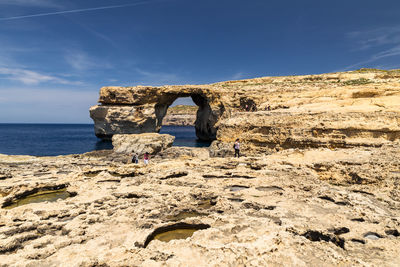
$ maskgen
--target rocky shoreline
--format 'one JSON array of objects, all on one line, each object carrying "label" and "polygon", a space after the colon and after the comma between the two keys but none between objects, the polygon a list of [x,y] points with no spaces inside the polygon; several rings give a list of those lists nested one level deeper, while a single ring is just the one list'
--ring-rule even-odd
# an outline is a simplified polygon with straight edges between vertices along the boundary
[{"label": "rocky shoreline", "polygon": [[[0,266],[166,266],[189,265],[212,266],[231,265],[262,266],[277,265],[300,266],[366,266],[395,266],[399,263],[400,243],[400,194],[399,190],[400,166],[398,159],[400,143],[396,142],[377,148],[287,150],[257,157],[227,158],[210,158],[207,148],[190,148],[191,152],[172,147],[153,157],[149,165],[125,163],[131,159],[128,155],[105,151],[96,151],[78,155],[52,157],[0,156],[1,173],[0,188],[1,197],[0,222]],[[5,205],[35,192],[65,187],[72,196],[52,202],[33,203],[6,209]],[[189,238],[165,242],[153,239],[157,231],[197,227]]]},{"label": "rocky shoreline", "polygon": [[[286,77],[269,77],[204,85],[149,87],[107,87],[100,89],[100,105],[90,108],[97,137],[113,140],[114,150],[94,151],[86,154],[51,157],[15,156],[0,155],[0,266],[283,266],[399,266],[400,255],[400,71],[362,70],[352,72]],[[197,107],[195,126],[198,138],[214,140],[209,148],[172,147],[174,136],[156,134],[164,122],[168,108],[177,98],[191,96]],[[152,153],[149,165],[130,163],[133,151],[141,156],[146,151]],[[232,143],[240,137],[242,158],[233,158]]]}]

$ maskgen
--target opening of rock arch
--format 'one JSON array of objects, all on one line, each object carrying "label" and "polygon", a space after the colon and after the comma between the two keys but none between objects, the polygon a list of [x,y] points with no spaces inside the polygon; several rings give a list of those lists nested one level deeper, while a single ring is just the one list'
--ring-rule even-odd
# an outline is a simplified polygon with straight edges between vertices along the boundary
[{"label": "opening of rock arch", "polygon": [[216,139],[216,130],[214,126],[216,121],[214,117],[209,103],[206,97],[200,94],[173,94],[169,95],[166,95],[164,99],[158,103],[155,107],[155,111],[157,119],[157,131],[159,132],[162,126],[164,117],[166,116],[169,107],[179,98],[191,98],[193,103],[197,106],[196,118],[194,123],[195,131],[196,135],[199,140],[207,141],[211,141]]},{"label": "opening of rock arch", "polygon": [[161,134],[168,134],[176,137],[172,146],[199,147],[207,147],[212,143],[209,141],[200,140],[196,134],[195,124],[197,112],[199,107],[194,103],[191,97],[182,97],[177,99],[172,103],[167,110],[166,114],[163,119],[161,128],[159,132]]}]

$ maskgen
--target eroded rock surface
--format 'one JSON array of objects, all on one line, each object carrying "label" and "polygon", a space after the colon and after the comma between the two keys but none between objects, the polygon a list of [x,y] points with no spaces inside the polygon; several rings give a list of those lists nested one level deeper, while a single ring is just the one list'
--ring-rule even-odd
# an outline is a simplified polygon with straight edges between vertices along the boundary
[{"label": "eroded rock surface", "polygon": [[112,137],[112,142],[114,149],[116,153],[130,154],[134,152],[139,155],[142,155],[147,152],[151,154],[156,154],[172,146],[174,141],[175,137],[167,134],[147,133],[142,134],[117,134]]},{"label": "eroded rock surface", "polygon": [[91,107],[90,114],[95,123],[95,135],[101,138],[110,138],[115,134],[132,134],[151,132],[158,132],[161,128],[163,119],[167,112],[168,107],[179,97],[191,97],[193,101],[198,107],[195,124],[196,132],[197,137],[203,140],[215,140],[216,132],[215,124],[222,115],[224,111],[224,107],[221,103],[219,93],[211,90],[206,86],[174,86],[152,87],[141,86],[133,87],[105,87],[101,88],[99,101],[102,105]]},{"label": "eroded rock surface", "polygon": [[[0,246],[0,264],[6,266],[275,266],[397,266],[400,261],[400,131],[400,71],[359,70],[353,72],[287,77],[270,77],[197,86],[131,87],[106,87],[101,90],[100,105],[90,108],[97,136],[109,138],[114,135],[116,151],[96,151],[80,155],[52,157],[10,156],[0,155],[0,207]],[[135,134],[158,131],[169,106],[176,98],[191,96],[199,107],[195,124],[197,136],[203,139],[216,139],[209,148],[166,148],[151,158],[149,165],[129,164],[129,153],[145,139],[120,137],[116,134]],[[70,195],[52,202],[30,203],[26,200],[15,207],[7,206],[35,193],[61,188]],[[231,158],[232,142],[240,137],[242,158]]]},{"label": "eroded rock surface", "polygon": [[[30,203],[10,209],[0,209],[0,263],[5,266],[241,266],[396,266],[400,260],[400,184],[399,140],[378,146],[345,148],[321,148],[289,149],[255,157],[231,158],[198,158],[204,148],[171,158],[174,152],[166,150],[152,159],[149,165],[120,163],[118,154],[108,151],[99,151],[78,155],[52,157],[0,156],[0,168],[7,171],[7,178],[0,180],[0,205],[36,188],[65,187],[67,191],[77,193],[74,197],[54,202]],[[187,239],[178,239],[167,242],[152,239],[156,234],[180,228],[194,229]]]},{"label": "eroded rock surface", "polygon": [[103,87],[100,92],[100,105],[91,108],[91,117],[95,120],[95,134],[100,137],[108,137],[118,133],[158,132],[168,108],[176,98],[191,96],[199,107],[195,124],[197,136],[201,139],[217,141],[214,147],[222,150],[214,150],[213,155],[227,155],[225,148],[237,138],[242,139],[243,146],[248,154],[267,153],[282,149],[299,148],[380,146],[389,141],[398,140],[400,136],[400,70],[383,71],[372,69],[362,69],[357,71],[312,75],[281,77],[268,77],[203,85],[165,86],[159,87]]}]

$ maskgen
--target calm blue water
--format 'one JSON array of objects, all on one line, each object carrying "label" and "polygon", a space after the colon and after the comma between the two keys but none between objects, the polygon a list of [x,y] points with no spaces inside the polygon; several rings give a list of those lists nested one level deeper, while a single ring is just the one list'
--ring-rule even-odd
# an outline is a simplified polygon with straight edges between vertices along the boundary
[{"label": "calm blue water", "polygon": [[[62,155],[83,153],[95,150],[112,149],[112,145],[110,141],[103,141],[94,135],[94,129],[92,124],[0,124],[0,154],[21,155],[48,156]],[[197,147],[208,146],[209,143],[196,141],[194,127],[178,126],[163,126],[160,133],[167,133],[176,136],[174,145],[179,146],[186,146]]]},{"label": "calm blue water", "polygon": [[162,126],[161,131],[160,129],[160,134],[169,134],[175,136],[175,140],[173,146],[178,146],[199,147],[206,147],[210,146],[210,142],[197,140],[197,139],[194,126]]}]

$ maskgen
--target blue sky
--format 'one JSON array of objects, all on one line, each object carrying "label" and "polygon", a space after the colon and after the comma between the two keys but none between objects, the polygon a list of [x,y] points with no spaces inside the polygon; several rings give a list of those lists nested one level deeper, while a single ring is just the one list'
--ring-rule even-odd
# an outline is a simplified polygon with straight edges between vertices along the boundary
[{"label": "blue sky", "polygon": [[209,83],[226,80],[283,75],[311,74],[358,69],[362,67],[374,67],[386,69],[400,68],[400,0],[338,0],[334,1],[312,0],[271,1],[261,0],[72,0],[0,0],[0,122],[91,123],[88,111],[89,107],[96,104],[100,87],[111,85],[132,86],[136,85],[195,84]]}]

